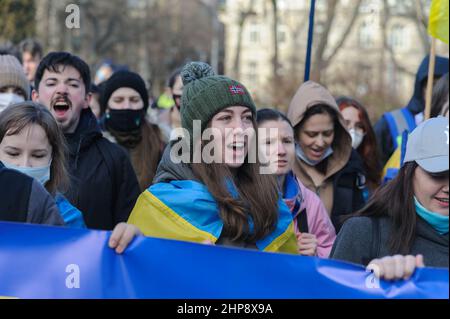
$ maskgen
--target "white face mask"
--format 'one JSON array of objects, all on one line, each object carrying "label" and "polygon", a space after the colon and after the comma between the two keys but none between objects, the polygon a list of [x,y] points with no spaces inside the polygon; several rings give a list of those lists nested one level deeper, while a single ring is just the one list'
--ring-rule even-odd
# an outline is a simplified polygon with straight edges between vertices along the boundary
[{"label": "white face mask", "polygon": [[331,156],[333,153],[334,152],[331,146],[327,149],[320,160],[318,160],[314,161],[309,159],[304,152],[301,147],[297,144],[296,147],[296,155],[306,163],[311,166],[315,166],[321,162],[325,159]]},{"label": "white face mask", "polygon": [[355,149],[357,149],[361,144],[364,138],[365,134],[359,130],[356,130],[353,128],[349,130],[349,133],[352,139],[352,147]]},{"label": "white face mask", "polygon": [[26,101],[25,100],[23,97],[18,95],[14,93],[0,93],[0,113],[7,107],[10,105],[22,102]]}]

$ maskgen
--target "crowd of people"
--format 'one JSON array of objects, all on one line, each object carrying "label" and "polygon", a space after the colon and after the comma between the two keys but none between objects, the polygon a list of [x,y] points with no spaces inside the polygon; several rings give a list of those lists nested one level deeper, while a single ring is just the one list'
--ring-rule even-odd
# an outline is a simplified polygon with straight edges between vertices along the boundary
[{"label": "crowd of people", "polygon": [[[336,259],[380,268],[379,275],[388,280],[408,278],[418,266],[448,267],[449,183],[448,59],[437,57],[435,79],[428,79],[429,57],[425,58],[418,71],[413,97],[407,106],[384,114],[373,128],[365,107],[356,99],[345,96],[335,97],[321,84],[310,81],[300,85],[285,114],[273,108],[258,108],[248,88],[234,79],[216,73],[207,63],[191,62],[174,71],[168,80],[165,96],[152,102],[145,81],[139,74],[123,68],[97,73],[95,84],[91,82],[91,69],[81,58],[66,52],[51,52],[44,56],[42,48],[35,40],[25,40],[20,46],[22,64],[14,55],[0,54],[0,221],[18,222],[113,231],[108,245],[118,253],[123,253],[135,236],[141,235],[272,252],[279,252]],[[430,120],[423,118],[425,104],[424,91],[429,80],[435,82]]]}]

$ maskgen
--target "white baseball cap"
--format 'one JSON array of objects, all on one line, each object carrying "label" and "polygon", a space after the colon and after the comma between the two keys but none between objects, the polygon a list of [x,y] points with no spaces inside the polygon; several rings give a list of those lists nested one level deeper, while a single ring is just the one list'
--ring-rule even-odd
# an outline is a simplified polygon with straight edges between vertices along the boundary
[{"label": "white baseball cap", "polygon": [[444,172],[449,170],[449,119],[441,116],[439,117],[430,119],[422,123],[409,135],[405,155],[404,163],[414,161],[426,171],[432,173],[437,173]]}]

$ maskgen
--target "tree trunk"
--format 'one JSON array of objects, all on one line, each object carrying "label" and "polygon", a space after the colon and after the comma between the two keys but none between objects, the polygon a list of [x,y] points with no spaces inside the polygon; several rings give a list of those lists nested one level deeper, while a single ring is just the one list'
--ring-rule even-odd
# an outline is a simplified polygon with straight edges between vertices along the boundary
[{"label": "tree trunk", "polygon": [[246,11],[240,12],[240,17],[238,25],[238,29],[237,40],[236,51],[233,66],[234,78],[239,79],[240,79],[240,56],[242,45],[242,39],[245,25],[247,18],[254,14],[253,10],[254,6],[254,0],[250,0],[249,5]]},{"label": "tree trunk", "polygon": [[314,56],[315,60],[313,61],[312,66],[311,79],[314,81],[321,82],[322,72],[323,67],[324,63],[324,53],[328,43],[331,27],[334,20],[336,8],[339,0],[329,0],[328,2],[326,14],[326,20],[324,25],[323,32],[320,37]]},{"label": "tree trunk", "polygon": [[271,0],[272,5],[273,21],[272,29],[273,35],[273,44],[274,52],[272,64],[273,70],[273,76],[276,82],[278,80],[279,76],[279,58],[278,37],[278,11],[277,0]]}]

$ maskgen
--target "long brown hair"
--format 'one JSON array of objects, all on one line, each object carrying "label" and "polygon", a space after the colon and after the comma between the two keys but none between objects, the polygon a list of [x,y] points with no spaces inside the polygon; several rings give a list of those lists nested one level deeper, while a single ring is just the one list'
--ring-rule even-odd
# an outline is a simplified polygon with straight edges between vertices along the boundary
[{"label": "long brown hair", "polygon": [[[247,159],[243,165],[233,172],[226,164],[212,163],[213,164],[199,163],[191,164],[194,175],[205,185],[216,201],[218,206],[221,218],[224,224],[224,234],[234,241],[242,240],[253,243],[265,237],[275,230],[278,219],[278,204],[279,196],[278,187],[274,176],[260,174],[260,170],[261,164],[257,155],[256,163],[249,163],[247,154]],[[233,197],[227,187],[229,182],[233,182],[239,197]],[[258,152],[258,143],[248,143],[253,145],[256,149],[249,149],[249,152],[255,151]],[[256,122],[253,119],[253,126],[256,132],[255,138],[257,142]],[[249,216],[252,222],[252,226],[253,230],[250,229]],[[202,151],[206,144],[202,143]]]},{"label": "long brown hair", "polygon": [[376,217],[387,217],[391,220],[392,224],[391,232],[388,241],[389,250],[391,254],[409,254],[415,238],[417,217],[415,208],[414,199],[413,177],[418,166],[416,162],[408,162],[400,169],[398,174],[395,178],[385,185],[376,190],[366,206],[354,214],[345,218],[346,219],[356,216]]},{"label": "long brown hair", "polygon": [[130,159],[138,180],[142,192],[151,185],[163,152],[164,144],[161,132],[157,125],[151,123],[147,120],[144,120],[138,132],[117,132],[110,128],[107,129],[114,137],[118,143],[129,151]]},{"label": "long brown hair", "polygon": [[48,110],[43,106],[34,102],[28,101],[13,105],[4,110],[0,115],[0,143],[5,136],[16,135],[29,125],[36,124],[42,127],[46,134],[52,149],[52,160],[50,170],[50,180],[46,183],[45,187],[49,193],[55,196],[57,192],[66,192],[69,183],[66,165],[66,146],[64,136],[56,121]]},{"label": "long brown hair", "polygon": [[341,97],[336,100],[341,111],[349,107],[353,107],[358,110],[360,120],[362,124],[365,134],[364,138],[361,144],[358,148],[357,151],[360,155],[362,157],[368,183],[370,190],[373,191],[380,186],[382,171],[381,166],[378,160],[378,151],[375,134],[370,121],[367,111],[363,105],[354,99],[347,97]]},{"label": "long brown hair", "polygon": [[162,139],[162,135],[158,126],[145,120],[141,128],[143,141],[138,146],[138,151],[131,156],[132,163],[137,175],[137,176],[141,189],[144,190],[150,186],[153,180],[159,163],[161,159],[164,146],[164,143]]}]

